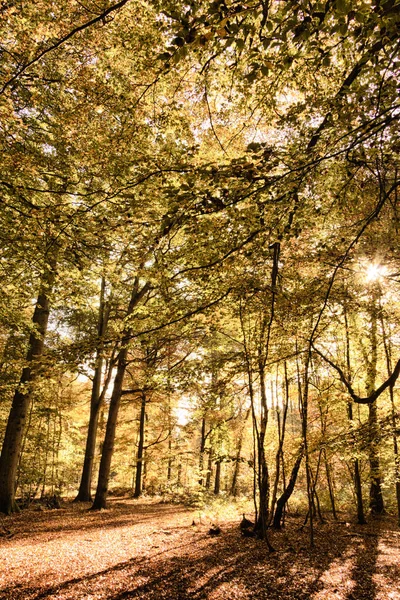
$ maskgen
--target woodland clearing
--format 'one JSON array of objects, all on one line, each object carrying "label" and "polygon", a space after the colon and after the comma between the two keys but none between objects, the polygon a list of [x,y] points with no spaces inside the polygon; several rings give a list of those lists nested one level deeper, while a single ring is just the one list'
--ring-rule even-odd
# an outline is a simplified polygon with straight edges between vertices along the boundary
[{"label": "woodland clearing", "polygon": [[270,539],[277,552],[269,553],[263,541],[241,536],[239,511],[237,520],[219,515],[220,535],[211,537],[208,533],[212,515],[203,514],[200,523],[198,511],[179,505],[123,498],[112,498],[106,511],[88,511],[89,504],[63,503],[61,509],[41,510],[36,506],[4,518],[2,522],[3,535],[0,539],[0,599],[37,600],[47,598],[58,600],[82,599],[91,600],[121,600],[125,598],[214,600],[223,599],[369,600],[400,600],[398,554],[400,533],[392,517],[382,517],[362,526],[345,521],[317,523],[315,529],[315,547],[310,549],[308,527],[301,528],[303,521],[300,517],[291,517],[282,531],[270,531]]}]

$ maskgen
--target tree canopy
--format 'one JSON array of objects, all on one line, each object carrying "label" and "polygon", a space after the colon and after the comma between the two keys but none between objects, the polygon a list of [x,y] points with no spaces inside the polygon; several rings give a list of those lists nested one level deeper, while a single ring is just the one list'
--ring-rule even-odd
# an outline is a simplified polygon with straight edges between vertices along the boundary
[{"label": "tree canopy", "polygon": [[[98,480],[94,508],[105,507],[109,486],[134,484],[136,496],[144,488],[156,490],[210,489],[213,476],[214,493],[256,490],[257,532],[265,539],[275,506],[285,506],[299,475],[311,515],[315,513],[320,485],[335,512],[334,471],[345,472],[348,480],[340,501],[349,503],[353,489],[358,501],[358,517],[362,522],[363,492],[369,486],[371,511],[378,513],[397,501],[400,515],[400,464],[398,453],[399,299],[399,37],[400,3],[395,0],[278,1],[151,2],[128,0],[83,3],[63,2],[3,2],[1,6],[0,133],[0,198],[2,297],[0,301],[0,433],[3,444],[0,460],[0,511],[15,511],[15,500],[65,489],[79,491],[77,499],[91,501],[91,489]],[[369,464],[369,474],[360,475],[360,464]],[[81,487],[72,474],[83,469]],[[131,448],[127,465],[124,448]]]}]

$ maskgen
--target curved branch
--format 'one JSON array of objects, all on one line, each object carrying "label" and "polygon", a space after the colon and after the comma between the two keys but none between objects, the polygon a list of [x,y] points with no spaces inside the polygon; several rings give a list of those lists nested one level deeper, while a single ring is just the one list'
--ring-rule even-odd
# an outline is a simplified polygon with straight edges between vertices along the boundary
[{"label": "curved branch", "polygon": [[367,397],[361,397],[356,394],[350,383],[347,379],[342,369],[321,352],[312,344],[314,351],[326,362],[337,371],[341,380],[345,386],[352,400],[359,404],[371,404],[390,386],[394,386],[394,385],[400,374],[400,358],[398,361],[392,373],[384,383]]}]

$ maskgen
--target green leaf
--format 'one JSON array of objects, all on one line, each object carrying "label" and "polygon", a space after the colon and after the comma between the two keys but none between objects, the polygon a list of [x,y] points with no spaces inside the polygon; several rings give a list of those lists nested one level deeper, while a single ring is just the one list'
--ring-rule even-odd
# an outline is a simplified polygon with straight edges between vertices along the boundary
[{"label": "green leaf", "polygon": [[171,54],[167,52],[165,52],[159,55],[158,55],[157,59],[163,61],[169,60],[171,58]]},{"label": "green leaf", "polygon": [[347,13],[347,4],[346,0],[336,0],[336,7],[338,11],[344,14]]},{"label": "green leaf", "polygon": [[172,40],[172,44],[177,46],[180,47],[184,46],[185,42],[183,38],[181,37],[177,37]]},{"label": "green leaf", "polygon": [[253,70],[245,76],[245,78],[249,83],[253,83],[256,80],[257,76],[257,70]]}]

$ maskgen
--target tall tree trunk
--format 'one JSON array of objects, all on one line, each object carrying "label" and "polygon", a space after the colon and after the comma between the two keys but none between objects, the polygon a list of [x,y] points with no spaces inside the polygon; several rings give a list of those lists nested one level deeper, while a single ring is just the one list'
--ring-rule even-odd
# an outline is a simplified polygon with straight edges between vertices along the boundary
[{"label": "tall tree trunk", "polygon": [[172,431],[170,425],[169,428],[168,449],[168,453],[167,474],[167,482],[170,483],[172,478]]},{"label": "tall tree trunk", "polygon": [[104,361],[103,355],[104,347],[104,337],[107,325],[108,317],[108,310],[105,301],[105,280],[103,276],[101,284],[100,301],[97,330],[97,343],[95,365],[91,394],[89,423],[86,443],[84,460],[79,490],[74,502],[92,502],[92,490],[91,492],[93,465],[96,449],[96,441],[100,411],[104,400],[105,394],[111,375],[111,366],[102,394],[100,392]]},{"label": "tall tree trunk", "polygon": [[123,384],[127,363],[127,348],[125,345],[120,351],[118,355],[117,370],[115,377],[112,395],[110,401],[105,437],[102,449],[102,453],[99,470],[99,474],[95,498],[92,507],[93,510],[106,508],[111,461],[113,453],[116,428],[119,408],[122,394]]},{"label": "tall tree trunk", "polygon": [[211,485],[212,468],[213,450],[211,446],[209,449],[208,456],[208,460],[206,477],[205,486],[206,489],[209,490]]},{"label": "tall tree trunk", "polygon": [[237,488],[237,484],[239,475],[239,468],[241,456],[242,444],[242,433],[239,438],[237,447],[236,451],[236,455],[235,459],[231,485],[230,490],[230,495],[236,498],[238,492]]},{"label": "tall tree trunk", "polygon": [[142,493],[146,491],[147,482],[148,468],[148,464],[147,460],[144,459],[144,455],[143,453],[142,466]]},{"label": "tall tree trunk", "polygon": [[0,512],[10,514],[17,509],[15,498],[17,470],[20,457],[26,420],[32,397],[32,386],[35,380],[40,374],[40,360],[43,354],[45,337],[47,332],[50,305],[49,298],[55,281],[56,251],[48,260],[42,278],[39,292],[32,320],[33,327],[29,339],[26,360],[26,365],[23,369],[18,386],[15,391],[7,424],[0,457]]},{"label": "tall tree trunk", "polygon": [[[102,450],[96,494],[92,507],[93,511],[106,508],[111,462],[114,448],[114,444],[118,414],[121,400],[124,378],[127,366],[128,345],[132,334],[132,330],[130,327],[123,332],[121,344],[122,344],[117,360],[117,366],[112,395],[111,396],[105,436]],[[140,290],[139,287],[139,277],[136,277],[133,287],[131,297],[126,315],[128,317],[132,315],[135,308],[142,298],[150,289],[150,284],[146,282]]]},{"label": "tall tree trunk", "polygon": [[[351,445],[352,449],[354,470],[354,485],[357,507],[357,518],[358,524],[366,524],[363,503],[360,461],[356,454],[356,439],[353,421],[353,409],[352,402],[349,400],[347,407],[349,423]],[[348,381],[351,381],[350,347],[350,342],[349,327],[347,313],[347,305],[345,301],[343,308],[344,308],[345,334],[345,349],[347,373]]]},{"label": "tall tree trunk", "polygon": [[217,460],[215,464],[216,464],[215,476],[214,485],[214,493],[215,495],[219,495],[220,491],[221,479],[221,461]]},{"label": "tall tree trunk", "polygon": [[182,478],[182,465],[180,461],[177,466],[177,487],[180,487],[182,484],[181,480]]},{"label": "tall tree trunk", "polygon": [[[377,413],[377,406],[376,400],[368,405],[368,432],[369,454],[370,476],[370,500],[369,504],[371,513],[375,515],[384,513],[384,506],[381,482],[380,461],[379,450],[380,436]],[[371,328],[370,332],[371,352],[371,356],[368,362],[367,379],[367,395],[371,394],[375,389],[377,369],[377,300],[378,290],[374,289],[372,293],[373,297],[371,308]]]},{"label": "tall tree trunk", "polygon": [[59,472],[60,460],[60,453],[61,443],[63,431],[63,417],[61,408],[59,408],[58,415],[59,426],[58,430],[56,446],[55,457],[56,462],[55,467],[55,492],[61,495],[62,491],[62,484],[60,480]]},{"label": "tall tree trunk", "polygon": [[269,472],[265,452],[265,439],[268,421],[268,407],[266,394],[264,364],[260,359],[259,369],[261,400],[261,410],[260,425],[258,430],[257,443],[258,467],[258,482],[259,498],[258,521],[254,527],[261,539],[266,539],[268,523],[269,491],[270,491]]},{"label": "tall tree trunk", "polygon": [[167,481],[169,485],[172,479],[172,470],[173,460],[172,445],[173,423],[170,396],[170,379],[169,354],[168,357],[168,451],[167,474]]},{"label": "tall tree trunk", "polygon": [[[258,519],[255,525],[255,529],[261,539],[264,539],[268,547],[269,551],[274,551],[267,534],[270,484],[268,466],[265,453],[265,439],[268,422],[268,406],[266,394],[266,389],[265,370],[269,354],[271,334],[275,313],[275,302],[278,289],[277,284],[280,250],[280,242],[275,242],[271,247],[273,250],[273,261],[271,273],[271,291],[270,312],[268,322],[266,312],[264,312],[262,320],[260,343],[258,350],[258,368],[260,379],[261,405],[260,410],[260,426],[256,429],[257,435],[258,470],[259,504]],[[253,420],[255,416],[255,412],[253,407]],[[265,348],[260,348],[262,343]]]},{"label": "tall tree trunk", "polygon": [[269,496],[269,475],[265,452],[265,438],[268,421],[268,407],[265,384],[265,370],[269,354],[269,348],[272,326],[274,319],[275,302],[277,290],[277,281],[280,249],[280,245],[277,241],[272,247],[274,251],[271,278],[271,287],[272,291],[269,318],[268,320],[265,306],[261,315],[260,332],[257,350],[257,362],[260,385],[261,404],[260,409],[260,416],[258,421],[256,410],[253,386],[253,369],[247,342],[242,310],[240,305],[240,317],[243,336],[251,405],[253,428],[253,435],[255,450],[254,462],[255,468],[254,492],[256,492],[256,483],[258,488],[258,507],[257,504],[256,493],[254,493],[256,512],[256,519],[255,530],[259,538],[265,540],[270,552],[274,550],[267,536]]},{"label": "tall tree trunk", "polygon": [[278,432],[278,447],[275,459],[276,463],[275,474],[275,478],[271,501],[271,506],[269,520],[269,525],[273,519],[280,476],[280,466],[283,465],[283,448],[286,428],[289,394],[289,382],[287,374],[286,360],[284,364],[285,380],[285,400],[283,410],[282,424],[281,421],[281,416],[277,401],[276,408],[276,417]]},{"label": "tall tree trunk", "polygon": [[46,417],[45,424],[46,430],[46,437],[44,453],[44,463],[43,468],[42,481],[41,498],[43,498],[46,493],[47,475],[49,459],[49,455],[50,449],[49,450],[50,442],[50,424],[51,408],[49,405],[46,409]]},{"label": "tall tree trunk", "polygon": [[202,419],[201,430],[200,446],[199,461],[199,473],[200,471],[199,485],[202,486],[204,485],[204,456],[205,452],[206,434],[206,420],[204,415]]},{"label": "tall tree trunk", "polygon": [[371,513],[375,515],[382,514],[384,511],[384,505],[382,492],[380,466],[380,460],[378,447],[379,441],[379,429],[377,417],[377,411],[376,400],[374,402],[368,405],[369,413],[368,419],[369,433],[369,453],[370,475],[370,500],[369,504]]},{"label": "tall tree trunk", "polygon": [[319,404],[319,408],[321,427],[322,440],[323,446],[321,450],[323,455],[326,477],[329,493],[333,517],[337,521],[337,516],[335,503],[334,490],[332,479],[331,470],[326,449],[326,434],[329,402],[329,398],[327,398],[328,403],[324,410],[320,402]]},{"label": "tall tree trunk", "polygon": [[237,485],[239,474],[240,468],[241,454],[243,442],[244,431],[247,425],[247,422],[251,411],[250,407],[246,412],[244,419],[242,428],[239,435],[236,452],[236,458],[234,464],[234,468],[233,472],[231,485],[230,490],[230,495],[235,497],[237,494]]},{"label": "tall tree trunk", "polygon": [[[397,435],[398,428],[397,423],[396,409],[394,399],[394,384],[389,386],[389,390],[391,406],[391,413],[393,448],[395,467],[395,483],[397,506],[398,525],[400,526],[400,460]],[[386,359],[387,370],[389,377],[392,372],[392,367],[391,346],[390,339],[386,335],[384,320],[382,309],[380,313],[381,321],[382,333]]]},{"label": "tall tree trunk", "polygon": [[[357,518],[358,524],[366,524],[363,504],[360,460],[356,457],[353,458],[354,472],[354,480],[355,492],[357,507]],[[353,417],[353,409],[352,404],[350,401],[348,404],[348,413],[350,429],[350,433],[353,455],[355,454],[356,450],[356,440],[354,432]]]},{"label": "tall tree trunk", "polygon": [[326,450],[326,446],[323,449],[325,470],[330,499],[333,518],[337,520],[336,504],[335,499],[334,487],[334,483],[332,479],[331,466],[330,466]]},{"label": "tall tree trunk", "polygon": [[311,364],[311,359],[312,339],[315,331],[315,327],[309,341],[307,353],[305,357],[304,368],[304,385],[302,385],[302,379],[300,370],[298,346],[296,341],[296,362],[297,370],[298,394],[302,433],[305,462],[306,478],[308,505],[308,514],[310,521],[310,545],[313,546],[314,542],[314,525],[313,521],[314,513],[314,496],[312,482],[312,478],[308,447],[308,412],[309,390],[309,375]]},{"label": "tall tree trunk", "polygon": [[317,463],[315,475],[313,473],[311,467],[309,467],[312,496],[312,504],[313,516],[315,517],[318,515],[321,523],[323,523],[324,519],[322,515],[319,499],[316,489],[319,475],[323,450],[324,449],[320,448]]},{"label": "tall tree trunk", "polygon": [[136,464],[135,485],[134,494],[134,498],[139,498],[142,492],[142,479],[143,467],[144,445],[145,430],[146,412],[146,396],[143,391],[141,398],[139,425],[138,447],[137,451]]},{"label": "tall tree trunk", "polygon": [[[20,481],[21,470],[22,460],[24,454],[29,432],[31,428],[32,418],[34,410],[35,403],[34,399],[32,399],[29,410],[29,414],[27,422],[25,428],[22,442],[21,447],[20,456],[17,469],[16,484],[16,488],[18,488]],[[25,493],[24,490],[21,486],[21,495],[24,500]],[[29,491],[28,497],[30,497],[30,493]]]},{"label": "tall tree trunk", "polygon": [[74,500],[76,502],[92,502],[92,490],[91,492],[93,466],[96,449],[96,441],[99,418],[101,408],[100,397],[100,376],[103,363],[101,358],[99,362],[96,366],[95,370],[92,388],[90,407],[90,413],[84,460],[80,484],[77,496]]}]

